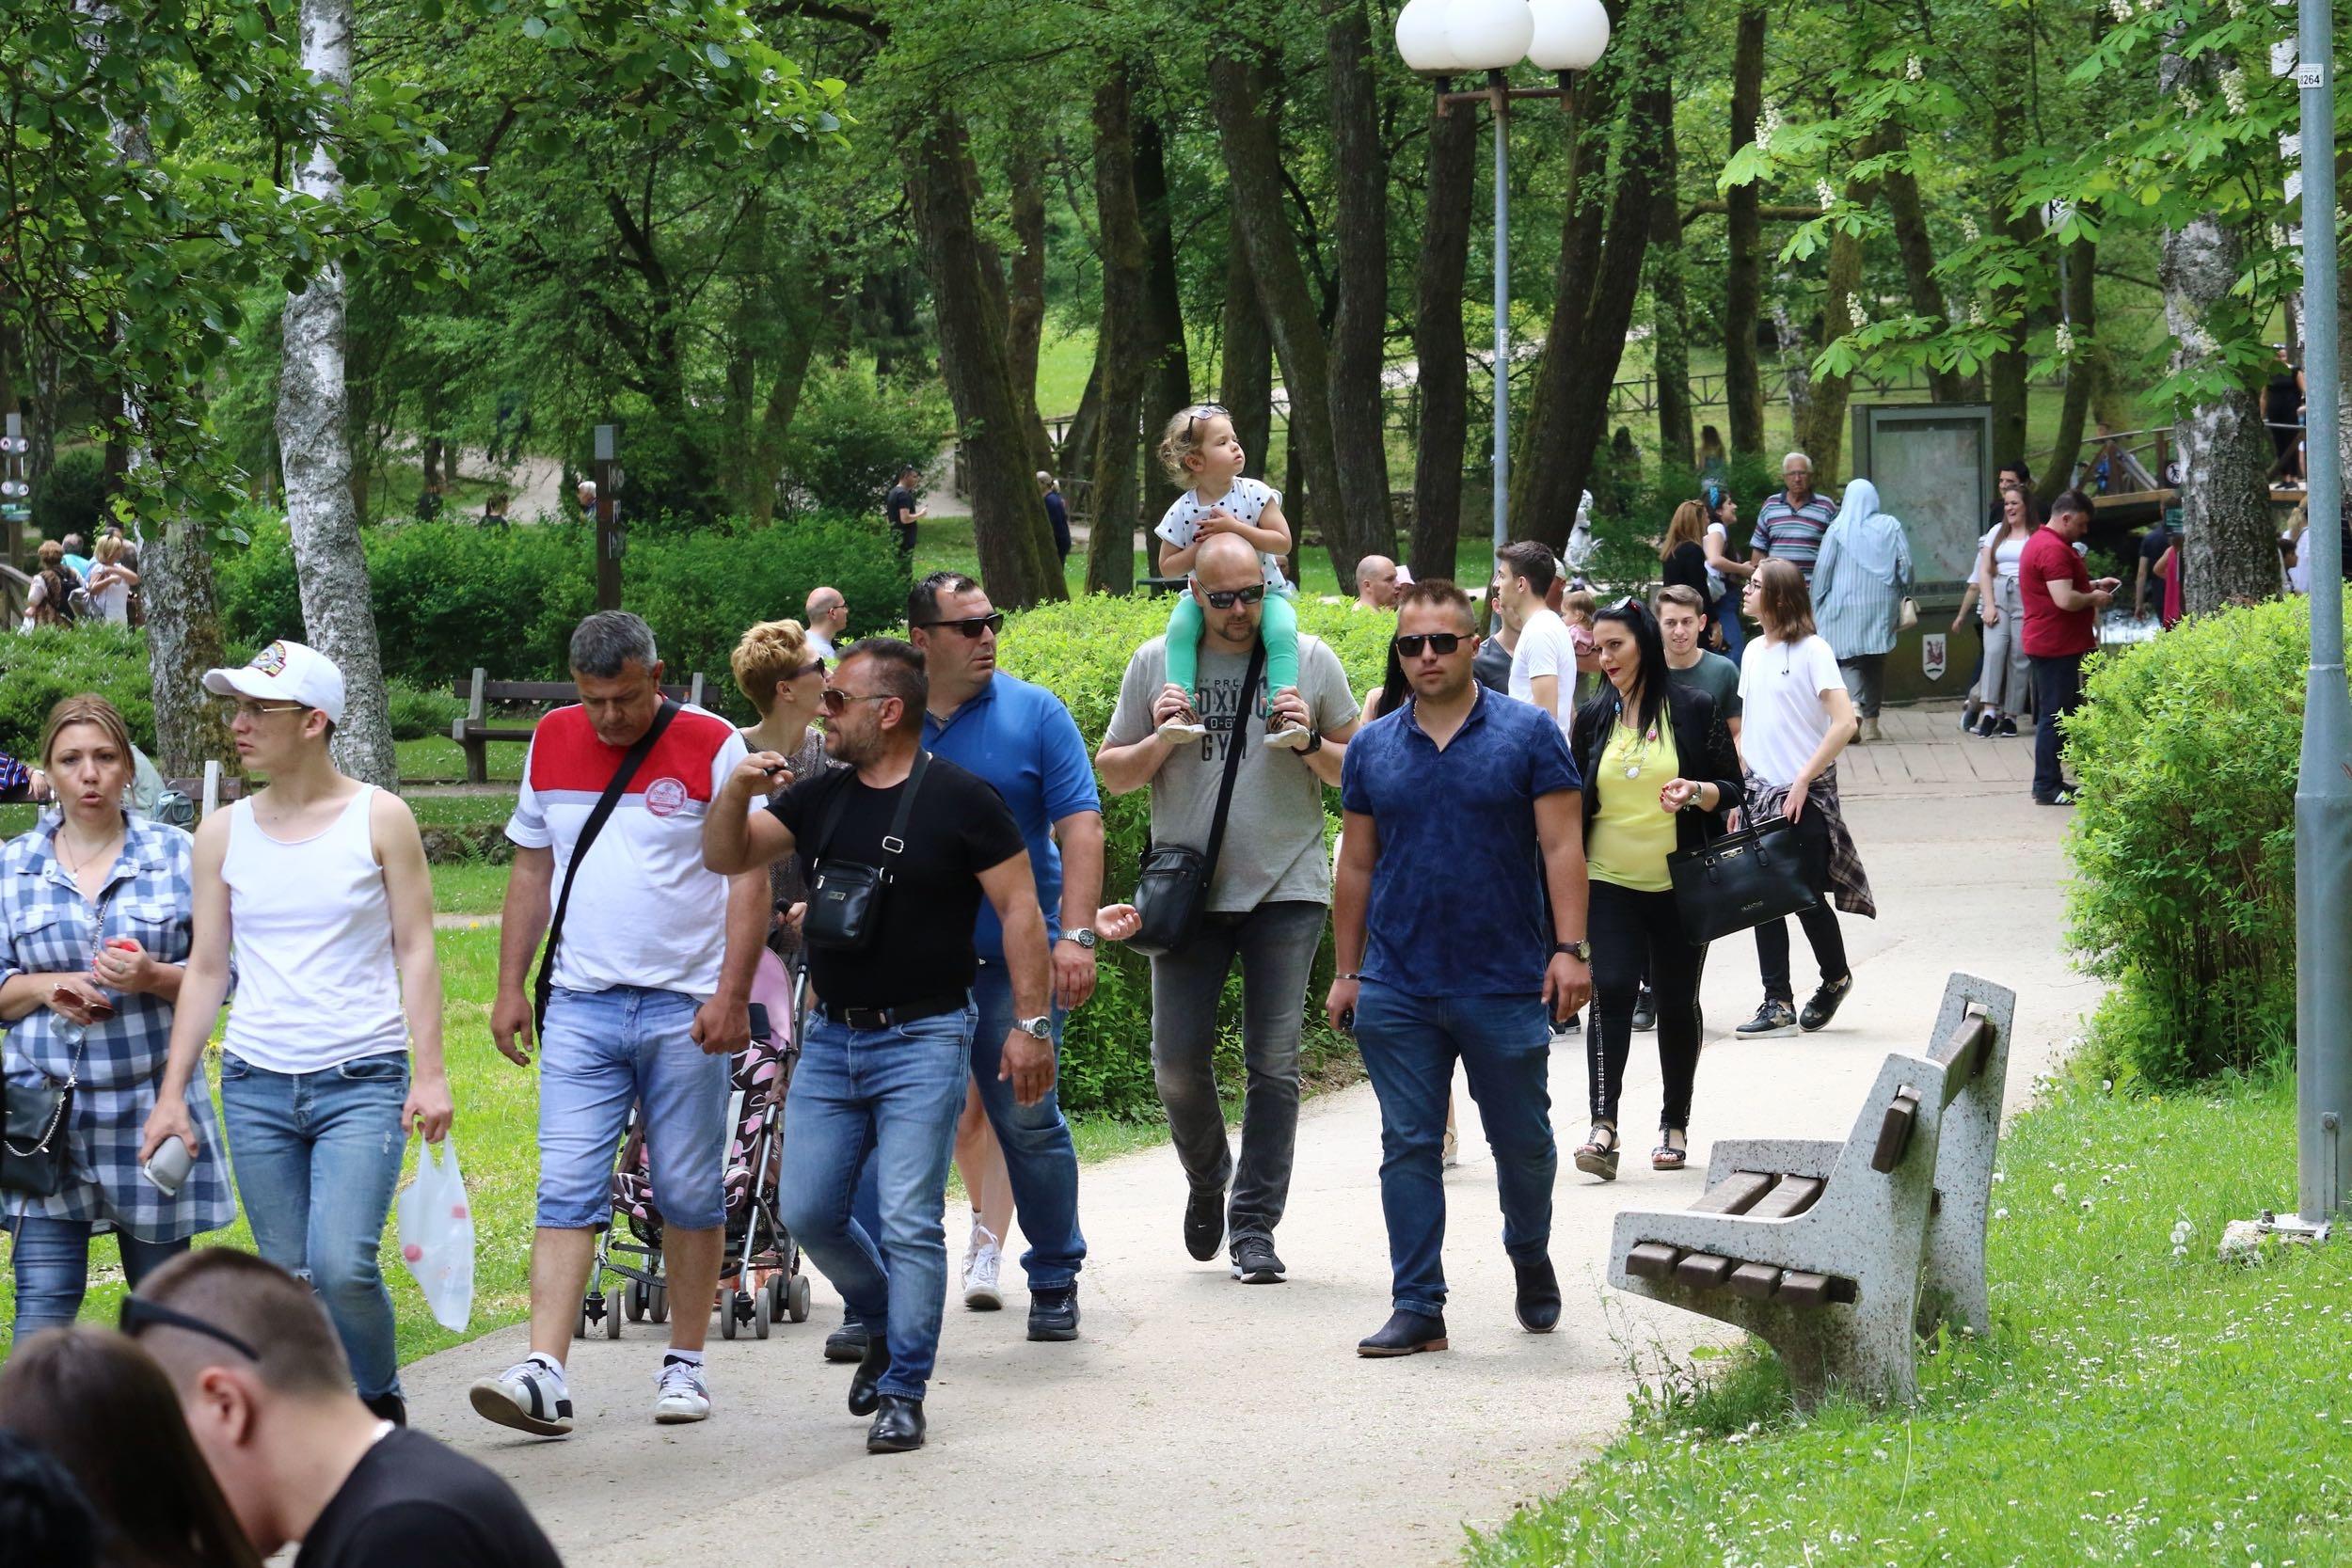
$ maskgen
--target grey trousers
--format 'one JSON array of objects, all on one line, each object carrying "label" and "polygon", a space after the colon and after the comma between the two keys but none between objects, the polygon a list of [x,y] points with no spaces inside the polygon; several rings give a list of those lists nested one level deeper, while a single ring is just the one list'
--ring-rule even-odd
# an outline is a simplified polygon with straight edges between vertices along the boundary
[{"label": "grey trousers", "polygon": [[[1244,914],[1211,914],[1189,947],[1152,962],[1152,1059],[1156,1084],[1180,1161],[1194,1192],[1215,1192],[1232,1184],[1228,1233],[1269,1239],[1283,1214],[1293,1165],[1299,1101],[1298,1055],[1310,974],[1328,912],[1321,902],[1266,903]],[[1230,1148],[1214,1068],[1219,1004],[1234,958],[1242,968],[1246,1086],[1238,1165]]]},{"label": "grey trousers", "polygon": [[1979,702],[2012,718],[2028,712],[2032,693],[2030,667],[2022,643],[2023,622],[2022,600],[2015,577],[1995,576],[1995,606],[1999,618],[1995,624],[1983,628],[1984,641],[1981,671],[1976,691]]},{"label": "grey trousers", "polygon": [[1854,656],[1837,660],[1843,681],[1860,717],[1876,719],[1881,711],[1886,654]]}]

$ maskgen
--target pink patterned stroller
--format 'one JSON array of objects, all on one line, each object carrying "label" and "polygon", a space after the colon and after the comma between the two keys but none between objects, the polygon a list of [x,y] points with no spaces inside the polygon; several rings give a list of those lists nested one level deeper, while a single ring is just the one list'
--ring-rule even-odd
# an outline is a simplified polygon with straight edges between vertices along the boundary
[{"label": "pink patterned stroller", "polygon": [[[810,1312],[811,1290],[799,1247],[778,1218],[777,1190],[785,1099],[798,1055],[796,1004],[780,1032],[772,1031],[769,1007],[751,1005],[751,1044],[731,1060],[730,1122],[734,1129],[724,1166],[726,1218],[718,1305],[722,1337],[732,1341],[744,1324],[764,1340],[776,1321],[804,1322]],[[596,1323],[610,1340],[621,1338],[621,1321],[666,1323],[671,1309],[662,1257],[663,1221],[654,1202],[642,1119],[632,1109],[612,1181],[615,1224],[602,1232],[576,1331],[584,1338]],[[626,1283],[618,1302],[609,1301],[601,1289],[608,1274]],[[625,1217],[629,1237],[620,1236],[617,1222]]]}]

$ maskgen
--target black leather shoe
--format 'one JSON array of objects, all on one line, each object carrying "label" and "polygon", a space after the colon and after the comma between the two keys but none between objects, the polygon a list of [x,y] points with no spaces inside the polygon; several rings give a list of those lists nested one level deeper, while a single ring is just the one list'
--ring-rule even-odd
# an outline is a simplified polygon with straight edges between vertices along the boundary
[{"label": "black leather shoe", "polygon": [[1647,986],[1639,989],[1631,1016],[1631,1027],[1634,1032],[1651,1032],[1656,1026],[1656,1011],[1654,995]]},{"label": "black leather shoe", "polygon": [[823,1349],[824,1359],[829,1362],[842,1364],[855,1363],[863,1359],[868,1346],[869,1335],[866,1327],[858,1323],[845,1321],[842,1325],[826,1338]]},{"label": "black leather shoe", "polygon": [[1027,1321],[1027,1338],[1033,1341],[1069,1341],[1077,1338],[1080,1316],[1076,1296],[1076,1288],[1073,1284],[1064,1288],[1033,1291]]},{"label": "black leather shoe", "polygon": [[1842,1003],[1854,988],[1853,976],[1850,974],[1836,983],[1824,982],[1817,990],[1799,1015],[1800,1027],[1806,1032],[1816,1032],[1825,1027],[1831,1022]]},{"label": "black leather shoe", "polygon": [[1552,1264],[1547,1258],[1534,1262],[1514,1262],[1517,1283],[1515,1315],[1521,1327],[1531,1333],[1549,1333],[1556,1326],[1562,1312],[1562,1294]]},{"label": "black leather shoe", "polygon": [[1184,1230],[1186,1248],[1195,1260],[1209,1261],[1217,1256],[1225,1233],[1225,1196],[1222,1190],[1208,1192],[1194,1191],[1188,1198],[1184,1220]]},{"label": "black leather shoe", "polygon": [[1370,1358],[1398,1357],[1423,1352],[1443,1351],[1449,1347],[1442,1317],[1426,1316],[1399,1308],[1380,1331],[1359,1342],[1359,1355]]},{"label": "black leather shoe", "polygon": [[924,1446],[926,1428],[922,1400],[898,1396],[882,1396],[879,1411],[869,1430],[866,1444],[868,1453],[905,1452]]},{"label": "black leather shoe", "polygon": [[397,1426],[404,1427],[407,1425],[406,1410],[404,1400],[397,1394],[387,1393],[361,1401],[371,1413],[380,1419],[389,1419]]},{"label": "black leather shoe", "polygon": [[891,1366],[891,1355],[885,1339],[874,1337],[868,1345],[852,1378],[847,1402],[849,1411],[857,1417],[872,1414],[877,1408],[879,1380]]}]

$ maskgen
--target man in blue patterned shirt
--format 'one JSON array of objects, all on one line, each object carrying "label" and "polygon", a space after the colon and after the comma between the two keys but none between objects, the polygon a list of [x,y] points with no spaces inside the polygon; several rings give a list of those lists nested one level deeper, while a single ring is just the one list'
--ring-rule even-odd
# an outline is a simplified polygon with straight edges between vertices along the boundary
[{"label": "man in blue patterned shirt", "polygon": [[1784,490],[1767,499],[1760,507],[1751,540],[1751,561],[1756,564],[1771,557],[1791,562],[1810,583],[1822,538],[1836,515],[1836,502],[1815,490],[1813,461],[1804,452],[1793,451],[1785,456],[1783,467]]}]

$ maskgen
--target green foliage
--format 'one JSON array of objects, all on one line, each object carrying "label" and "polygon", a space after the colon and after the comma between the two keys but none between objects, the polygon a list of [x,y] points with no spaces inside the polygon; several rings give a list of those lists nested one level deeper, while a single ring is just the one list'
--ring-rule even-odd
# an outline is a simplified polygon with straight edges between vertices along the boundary
[{"label": "green foliage", "polygon": [[2215,1074],[2281,1066],[2292,1056],[2295,974],[2293,816],[2309,637],[2308,600],[2293,599],[2192,619],[2158,639],[2094,665],[2084,707],[2068,725],[2068,753],[2083,787],[2068,843],[2076,876],[2070,895],[2070,940],[2089,973],[2116,983],[2095,1023],[2095,1044],[2118,1078],[2168,1086]]},{"label": "green foliage", "polygon": [[936,383],[878,379],[865,364],[812,370],[786,451],[783,488],[795,510],[834,511],[860,515],[878,514],[898,469],[909,462],[924,467],[953,432],[954,422],[943,390]]},{"label": "green foliage", "polygon": [[58,451],[49,469],[33,487],[31,501],[32,522],[46,538],[58,539],[75,531],[93,541],[102,523],[110,518],[109,493],[103,451],[94,447],[75,447]]},{"label": "green foliage", "polygon": [[27,761],[37,757],[40,735],[50,710],[61,699],[91,691],[105,698],[122,711],[135,743],[144,749],[153,749],[153,717],[144,635],[131,628],[93,623],[69,627],[44,627],[26,633],[0,633],[0,751]]},{"label": "green foliage", "polygon": [[451,694],[446,685],[426,689],[397,678],[387,682],[390,725],[395,740],[414,740],[429,736],[448,736],[454,721],[465,713],[465,705]]}]

